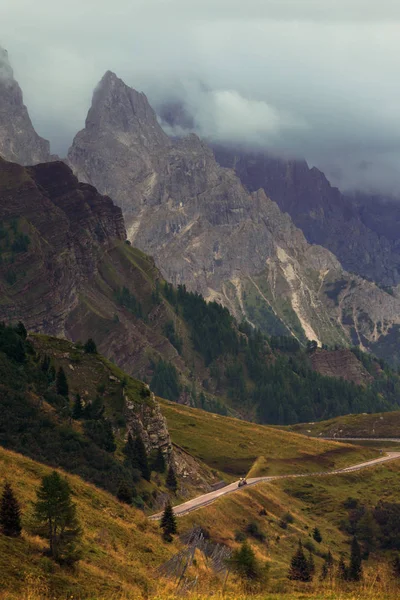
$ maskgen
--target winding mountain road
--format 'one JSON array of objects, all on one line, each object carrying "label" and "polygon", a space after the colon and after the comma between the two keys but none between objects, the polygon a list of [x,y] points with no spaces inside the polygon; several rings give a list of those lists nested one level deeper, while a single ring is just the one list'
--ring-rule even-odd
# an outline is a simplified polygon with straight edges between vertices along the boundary
[{"label": "winding mountain road", "polygon": [[394,438],[396,437],[391,438],[385,437],[387,438],[361,437],[338,437],[334,436],[332,437],[326,437],[318,438],[330,441],[338,441],[343,442],[354,441],[358,441],[381,442],[391,442],[400,443],[400,438]]},{"label": "winding mountain road", "polygon": [[[331,471],[314,473],[295,474],[277,475],[251,478],[247,479],[247,487],[256,485],[263,482],[267,482],[284,479],[315,476],[332,475],[346,473],[357,471],[385,462],[394,460],[400,458],[400,452],[388,452],[385,456],[347,467]],[[231,493],[238,491],[243,488],[238,488],[238,482],[234,482],[220,489],[202,495],[174,507],[174,514],[177,516],[183,516],[187,514],[210,504],[219,498]],[[152,520],[158,520],[162,517],[162,512],[148,517]]]}]

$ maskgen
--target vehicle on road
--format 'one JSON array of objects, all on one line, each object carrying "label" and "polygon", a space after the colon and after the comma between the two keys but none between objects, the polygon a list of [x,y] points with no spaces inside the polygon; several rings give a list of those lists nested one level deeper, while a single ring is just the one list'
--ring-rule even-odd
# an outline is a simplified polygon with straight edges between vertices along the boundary
[{"label": "vehicle on road", "polygon": [[247,485],[247,480],[244,478],[240,478],[238,484],[238,486],[239,488],[245,485]]}]

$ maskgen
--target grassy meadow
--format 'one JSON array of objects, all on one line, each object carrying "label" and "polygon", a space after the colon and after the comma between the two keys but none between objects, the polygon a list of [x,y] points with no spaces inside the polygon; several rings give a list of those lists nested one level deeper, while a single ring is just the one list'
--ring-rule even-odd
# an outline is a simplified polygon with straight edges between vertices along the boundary
[{"label": "grassy meadow", "polygon": [[373,449],[310,438],[280,429],[247,422],[176,404],[172,402],[161,400],[161,409],[167,420],[168,426],[173,442],[212,468],[232,479],[248,474],[253,477],[258,476],[293,473],[317,472],[355,464],[378,456],[378,452]]}]

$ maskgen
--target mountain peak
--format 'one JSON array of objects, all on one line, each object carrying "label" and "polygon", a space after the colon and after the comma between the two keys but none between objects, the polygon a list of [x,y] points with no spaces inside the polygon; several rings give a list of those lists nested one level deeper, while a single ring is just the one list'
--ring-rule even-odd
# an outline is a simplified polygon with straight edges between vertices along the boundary
[{"label": "mountain peak", "polygon": [[107,71],[101,79],[94,92],[91,107],[86,118],[86,126],[87,130],[102,132],[111,130],[129,137],[132,143],[137,136],[151,145],[165,144],[169,139],[159,125],[155,111],[151,107],[145,94],[130,87],[112,71]]},{"label": "mountain peak", "polygon": [[7,50],[6,50],[0,46],[0,82],[3,83],[7,81],[13,80],[14,77],[12,68],[9,59]]},{"label": "mountain peak", "polygon": [[0,155],[7,160],[13,161],[25,165],[33,164],[50,160],[50,146],[48,141],[40,137],[34,129],[26,107],[23,102],[23,97],[21,89],[14,77],[13,70],[6,50],[0,47]]}]

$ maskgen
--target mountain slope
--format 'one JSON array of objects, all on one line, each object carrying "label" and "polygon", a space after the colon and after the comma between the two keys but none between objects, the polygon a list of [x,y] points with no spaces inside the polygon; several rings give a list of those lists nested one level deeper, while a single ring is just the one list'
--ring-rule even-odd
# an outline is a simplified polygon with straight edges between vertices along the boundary
[{"label": "mountain slope", "polygon": [[49,142],[38,135],[33,128],[27,109],[23,102],[22,92],[14,77],[6,51],[0,47],[0,157],[10,161],[14,161],[24,165],[30,165],[47,161],[51,159]]},{"label": "mountain slope", "polygon": [[281,430],[209,413],[196,409],[161,400],[161,411],[166,418],[171,437],[174,442],[211,467],[236,478],[245,475],[251,470],[251,476],[259,476],[303,472],[314,472],[347,466],[377,456],[376,452],[349,445],[321,440],[310,439],[297,435],[292,435],[287,431],[284,437]]},{"label": "mountain slope", "polygon": [[[249,419],[282,424],[330,417],[357,410],[388,410],[397,408],[399,400],[393,378],[377,392],[316,374],[312,369],[309,359],[295,339],[268,339],[247,325],[240,326],[227,311],[215,302],[207,304],[200,295],[188,292],[183,285],[175,289],[163,280],[152,259],[124,241],[125,233],[121,212],[108,197],[101,196],[91,185],[79,183],[67,166],[59,161],[26,168],[0,160],[0,216],[2,223],[0,234],[0,319],[10,322],[24,321],[29,330],[68,338],[77,341],[93,337],[100,351],[128,373],[151,383],[154,392],[170,399]],[[320,265],[320,248],[307,246],[298,230],[293,231],[290,221],[272,203],[266,202],[279,224],[278,230],[291,232],[292,255],[297,252],[296,245],[303,244],[311,259]],[[290,280],[303,286],[305,281],[294,271],[293,262],[280,246]],[[285,304],[275,275],[275,295],[277,308],[288,321],[291,313]],[[256,277],[240,279],[238,285],[255,285],[267,299],[268,292],[263,286],[264,278]],[[310,296],[304,293],[304,305],[323,319],[329,318],[310,304]],[[243,306],[255,300],[243,290]],[[306,339],[299,325],[298,338]],[[340,301],[338,309],[343,310],[344,301]],[[287,281],[281,273],[282,286]],[[348,288],[339,292],[349,294]]]},{"label": "mountain slope", "polygon": [[[397,237],[390,236],[394,215],[398,219],[397,203],[383,202],[381,198],[364,195],[359,195],[354,198],[345,196],[336,188],[331,186],[324,174],[315,167],[310,169],[305,161],[289,160],[274,157],[261,152],[253,152],[215,145],[214,152],[216,159],[221,166],[233,168],[245,187],[251,192],[262,188],[268,196],[276,202],[281,210],[288,213],[297,227],[302,230],[307,240],[313,244],[320,244],[335,254],[346,270],[353,272],[387,286],[397,285],[400,280],[400,254]],[[377,219],[375,213],[380,213]]]},{"label": "mountain slope", "polygon": [[386,413],[358,414],[348,415],[320,422],[314,425],[306,424],[300,424],[290,427],[290,429],[299,433],[315,436],[346,438],[369,438],[373,441],[376,438],[400,439],[400,411]]},{"label": "mountain slope", "polygon": [[[143,251],[152,255],[165,277],[174,284],[185,283],[189,289],[201,292],[206,298],[221,301],[240,320],[244,318],[268,333],[294,335],[303,342],[308,338],[327,344],[356,344],[368,349],[380,340],[383,348],[385,336],[400,324],[400,301],[372,283],[347,273],[332,254],[320,246],[309,245],[303,234],[264,192],[255,188],[249,193],[230,169],[221,168],[215,160],[212,151],[194,135],[178,140],[169,139],[162,130],[145,96],[128,87],[112,73],[107,72],[96,89],[84,130],[78,133],[68,154],[69,162],[79,178],[97,186],[102,193],[110,193],[123,211],[130,240]],[[336,218],[334,212],[325,218],[330,222]]]},{"label": "mountain slope", "polygon": [[140,510],[132,508],[117,501],[113,496],[83,481],[79,477],[67,474],[67,478],[73,492],[73,500],[77,505],[77,513],[83,532],[83,557],[77,569],[71,570],[59,566],[44,555],[45,542],[37,536],[32,525],[32,505],[42,477],[51,473],[51,468],[0,447],[0,478],[9,481],[22,505],[22,519],[23,531],[22,538],[17,540],[0,535],[0,566],[2,577],[1,598],[28,598],[42,600],[49,598],[92,598],[108,600],[112,598],[148,598],[148,594],[159,592],[158,579],[153,577],[154,570],[171,557],[180,547],[179,543],[166,544],[161,542],[158,524],[151,524]]}]

